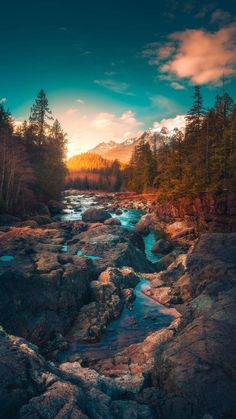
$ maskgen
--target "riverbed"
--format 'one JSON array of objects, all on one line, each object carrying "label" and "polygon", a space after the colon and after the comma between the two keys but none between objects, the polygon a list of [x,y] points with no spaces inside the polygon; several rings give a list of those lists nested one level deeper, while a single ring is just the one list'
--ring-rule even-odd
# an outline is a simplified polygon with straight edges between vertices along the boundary
[{"label": "riverbed", "polygon": [[[76,341],[70,342],[68,349],[60,355],[60,361],[65,361],[77,359],[79,354],[83,362],[83,366],[90,365],[97,361],[111,357],[126,348],[132,344],[142,342],[149,334],[166,327],[173,321],[173,311],[168,309],[155,301],[144,294],[144,290],[150,289],[150,282],[143,278],[141,278],[134,291],[135,299],[131,306],[125,306],[119,318],[111,322],[107,327],[99,342],[91,343],[84,343]],[[96,195],[88,195],[77,193],[64,198],[67,205],[65,212],[62,216],[62,221],[81,220],[83,212],[92,206],[98,208],[102,208],[101,203],[97,202]],[[124,208],[121,214],[112,213],[112,216],[118,218],[121,223],[121,228],[130,230],[134,229],[135,225],[140,219],[143,214],[142,211],[132,208]],[[146,257],[154,263],[159,261],[160,256],[152,254],[151,249],[156,239],[153,233],[149,233],[144,239]],[[64,251],[68,250],[65,247]]]}]

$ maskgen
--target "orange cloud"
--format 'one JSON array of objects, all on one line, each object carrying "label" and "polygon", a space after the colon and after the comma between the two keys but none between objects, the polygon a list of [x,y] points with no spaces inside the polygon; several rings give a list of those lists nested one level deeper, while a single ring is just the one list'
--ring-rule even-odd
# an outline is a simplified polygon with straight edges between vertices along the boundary
[{"label": "orange cloud", "polygon": [[204,30],[189,30],[172,34],[170,38],[175,44],[175,54],[160,67],[161,72],[173,74],[180,78],[188,78],[194,83],[200,84],[211,83],[217,83],[223,74],[230,76],[235,75],[236,69],[236,26],[232,25],[215,32],[208,32]]},{"label": "orange cloud", "polygon": [[140,132],[144,124],[143,122],[137,119],[134,112],[130,110],[128,110],[120,114],[117,114],[109,112],[101,112],[91,111],[91,109],[87,110],[86,114],[78,112],[68,112],[69,108],[66,112],[58,110],[57,116],[61,122],[64,129],[68,134],[69,142],[68,147],[69,155],[71,155],[91,149],[100,142],[113,140],[120,142],[135,135]]}]

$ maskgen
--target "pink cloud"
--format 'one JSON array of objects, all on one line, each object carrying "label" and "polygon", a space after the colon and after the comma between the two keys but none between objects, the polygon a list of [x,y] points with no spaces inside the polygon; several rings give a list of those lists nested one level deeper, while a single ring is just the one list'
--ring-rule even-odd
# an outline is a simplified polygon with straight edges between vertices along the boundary
[{"label": "pink cloud", "polygon": [[70,108],[65,111],[65,115],[70,116],[72,116],[76,114],[77,113],[77,109],[75,108]]},{"label": "pink cloud", "polygon": [[[210,32],[202,29],[196,30],[188,30],[181,32],[173,33],[169,38],[167,44],[166,57],[164,53],[165,49],[165,45],[160,48],[157,53],[157,59],[161,60],[161,64],[159,68],[161,75],[173,77],[173,82],[177,82],[180,79],[188,79],[193,83],[199,84],[212,83],[217,84],[224,74],[227,76],[234,76],[236,73],[236,25],[232,24],[215,32]],[[172,50],[169,43],[172,42]],[[170,56],[168,51],[172,51]],[[175,89],[178,85],[173,86]]]}]

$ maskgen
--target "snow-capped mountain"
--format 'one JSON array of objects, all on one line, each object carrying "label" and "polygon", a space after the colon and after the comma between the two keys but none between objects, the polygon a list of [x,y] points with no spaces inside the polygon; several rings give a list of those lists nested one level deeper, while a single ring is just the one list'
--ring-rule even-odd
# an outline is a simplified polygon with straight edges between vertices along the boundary
[{"label": "snow-capped mountain", "polygon": [[142,140],[143,140],[149,143],[153,150],[155,142],[157,148],[164,142],[168,142],[172,132],[165,128],[162,128],[161,131],[156,129],[150,129],[144,132],[140,135],[136,137],[130,138],[125,140],[120,143],[114,141],[104,142],[101,143],[91,150],[90,152],[96,153],[107,159],[112,160],[117,159],[125,163],[129,161],[133,151],[136,145]]}]

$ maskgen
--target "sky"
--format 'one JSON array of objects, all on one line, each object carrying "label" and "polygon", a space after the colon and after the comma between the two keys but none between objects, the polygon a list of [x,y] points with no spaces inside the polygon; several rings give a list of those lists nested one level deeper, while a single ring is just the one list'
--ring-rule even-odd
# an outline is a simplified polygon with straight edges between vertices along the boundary
[{"label": "sky", "polygon": [[114,140],[120,142],[149,128],[181,126],[185,115],[192,103],[193,85],[201,85],[205,108],[213,105],[215,96],[222,93],[222,79],[223,73],[225,78],[225,88],[236,101],[236,0],[189,1],[167,0],[162,2],[155,0],[138,1],[110,0],[91,1],[71,0],[19,0],[1,3],[0,48],[0,100],[19,122],[29,117],[30,108],[38,92],[42,87],[46,92],[54,117],[59,119],[69,138],[68,150],[71,155],[90,149],[100,142]]}]

